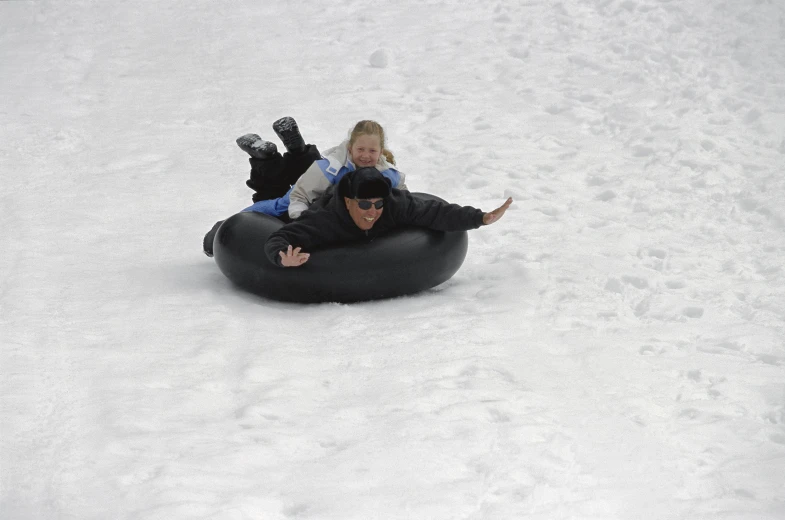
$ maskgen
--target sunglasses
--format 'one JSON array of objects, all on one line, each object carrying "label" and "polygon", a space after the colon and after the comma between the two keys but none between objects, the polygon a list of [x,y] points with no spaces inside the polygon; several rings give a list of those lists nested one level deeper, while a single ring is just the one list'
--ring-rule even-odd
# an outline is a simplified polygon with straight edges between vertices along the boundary
[{"label": "sunglasses", "polygon": [[360,199],[354,199],[357,203],[358,207],[362,210],[369,210],[373,205],[377,210],[382,208],[384,205],[384,199],[381,199],[375,202],[371,202],[370,200]]}]

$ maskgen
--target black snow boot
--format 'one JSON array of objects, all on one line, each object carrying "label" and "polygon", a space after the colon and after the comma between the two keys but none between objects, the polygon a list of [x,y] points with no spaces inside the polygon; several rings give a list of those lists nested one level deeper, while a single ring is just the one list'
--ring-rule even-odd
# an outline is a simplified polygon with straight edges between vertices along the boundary
[{"label": "black snow boot", "polygon": [[288,152],[294,154],[302,153],[305,149],[305,142],[294,119],[287,116],[275,121],[272,126],[274,131],[284,144]]},{"label": "black snow boot", "polygon": [[246,134],[236,139],[238,146],[252,157],[260,159],[264,159],[269,158],[277,153],[277,146],[271,142],[263,140],[256,134]]},{"label": "black snow boot", "polygon": [[212,228],[205,236],[203,240],[203,251],[205,255],[209,257],[213,257],[213,245],[215,236],[219,228],[224,221],[218,221]]}]

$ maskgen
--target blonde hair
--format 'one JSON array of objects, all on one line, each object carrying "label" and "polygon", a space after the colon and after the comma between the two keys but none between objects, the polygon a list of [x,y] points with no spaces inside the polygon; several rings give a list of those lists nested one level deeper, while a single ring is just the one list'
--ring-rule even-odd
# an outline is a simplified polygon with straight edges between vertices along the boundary
[{"label": "blonde hair", "polygon": [[379,137],[382,154],[389,163],[395,165],[395,161],[393,153],[385,147],[385,137],[383,127],[377,122],[370,120],[363,120],[358,122],[350,133],[349,143],[348,145],[350,149],[358,137],[365,135],[371,135]]}]

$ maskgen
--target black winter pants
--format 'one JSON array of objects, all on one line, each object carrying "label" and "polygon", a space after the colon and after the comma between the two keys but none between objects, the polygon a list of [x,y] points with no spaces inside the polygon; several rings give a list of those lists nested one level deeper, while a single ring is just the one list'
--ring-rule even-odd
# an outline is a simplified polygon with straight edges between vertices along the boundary
[{"label": "black winter pants", "polygon": [[311,165],[315,161],[321,158],[321,154],[315,145],[309,144],[302,153],[294,154],[287,152],[282,155],[278,153],[267,159],[250,158],[251,169],[250,178],[246,183],[248,187],[255,191],[252,199],[254,203],[264,200],[275,199],[283,196],[297,180]]}]

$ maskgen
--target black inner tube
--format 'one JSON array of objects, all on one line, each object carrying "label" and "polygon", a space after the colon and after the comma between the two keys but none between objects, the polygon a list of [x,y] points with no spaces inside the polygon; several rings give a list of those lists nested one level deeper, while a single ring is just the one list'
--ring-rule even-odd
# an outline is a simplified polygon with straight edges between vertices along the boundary
[{"label": "black inner tube", "polygon": [[[256,212],[243,212],[230,217],[218,229],[213,246],[215,260],[222,272],[237,285],[251,292],[276,300],[308,303],[325,302],[352,302],[394,297],[418,292],[439,285],[453,276],[463,263],[468,247],[468,236],[465,231],[448,233],[420,228],[400,228],[369,242],[354,242],[313,250],[307,263],[295,268],[282,268],[271,263],[264,253],[264,245],[269,235],[285,224],[273,217]],[[441,200],[431,195],[415,194],[419,196]]]}]

